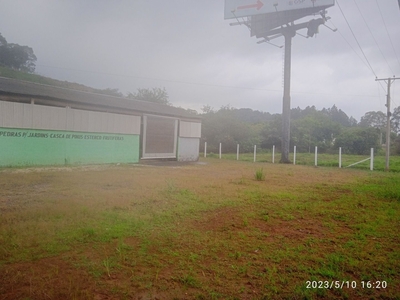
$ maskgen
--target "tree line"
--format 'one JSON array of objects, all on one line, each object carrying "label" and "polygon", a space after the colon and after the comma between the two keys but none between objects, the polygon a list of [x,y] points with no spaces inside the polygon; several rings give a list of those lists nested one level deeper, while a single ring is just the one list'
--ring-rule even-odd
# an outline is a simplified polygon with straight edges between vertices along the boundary
[{"label": "tree line", "polygon": [[[339,147],[342,148],[343,153],[364,155],[369,153],[371,147],[379,151],[385,143],[386,131],[386,115],[381,112],[368,112],[362,117],[360,122],[351,117],[334,105],[330,108],[324,108],[318,111],[315,106],[309,106],[304,109],[296,108],[291,109],[291,150],[295,145],[298,152],[312,152],[317,145],[320,153],[337,153]],[[279,151],[281,146],[282,122],[282,114],[274,114],[246,109],[237,109],[228,105],[215,110],[208,106],[204,106],[202,110],[202,146],[206,141],[208,152],[219,152],[219,143],[223,143],[223,152],[235,152],[238,143],[242,152],[251,152],[255,144],[264,149],[271,149],[274,145]],[[394,153],[400,154],[400,107],[396,107],[391,117],[392,139]]]},{"label": "tree line", "polygon": [[28,46],[22,46],[18,44],[12,43],[8,43],[5,37],[4,38],[0,32],[0,65],[16,70],[30,73],[34,73],[36,65],[35,64],[37,59],[32,48]]},{"label": "tree line", "polygon": [[[0,66],[2,66],[14,70],[29,73],[34,73],[35,71],[37,58],[32,48],[28,46],[23,46],[13,43],[9,43],[5,37],[0,32]],[[172,105],[169,101],[169,97],[165,88],[138,88],[136,92],[130,92],[126,95],[120,92],[119,89],[112,88],[100,89],[94,89],[74,83],[72,87],[81,90],[88,90],[106,95],[146,101],[167,105]]]}]

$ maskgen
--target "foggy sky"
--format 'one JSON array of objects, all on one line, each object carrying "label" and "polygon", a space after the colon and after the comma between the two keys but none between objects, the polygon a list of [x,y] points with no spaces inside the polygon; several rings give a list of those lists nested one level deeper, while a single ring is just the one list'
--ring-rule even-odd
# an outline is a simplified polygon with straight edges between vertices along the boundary
[{"label": "foggy sky", "polygon": [[[122,93],[135,92],[139,88],[165,87],[173,105],[199,110],[206,104],[216,109],[229,104],[237,108],[247,108],[274,113],[281,113],[283,89],[283,50],[265,43],[257,44],[257,38],[251,38],[248,28],[244,26],[230,26],[231,20],[224,20],[224,0],[172,0],[168,1],[120,0],[0,0],[0,31],[8,42],[32,47],[37,57],[36,73],[57,79],[80,83],[96,88],[118,88]],[[340,5],[373,70],[372,73],[337,4],[328,10],[328,15],[332,18],[326,25],[339,30],[335,33],[322,25],[316,37],[307,39],[297,35],[293,40],[292,57],[291,106],[303,108],[314,105],[319,109],[335,106],[359,120],[368,111],[386,111],[386,84],[375,82],[375,73],[379,78],[400,77],[400,9],[396,0],[339,0]],[[392,85],[392,109],[400,105],[400,79]],[[283,37],[272,41],[279,46],[284,44]]]}]

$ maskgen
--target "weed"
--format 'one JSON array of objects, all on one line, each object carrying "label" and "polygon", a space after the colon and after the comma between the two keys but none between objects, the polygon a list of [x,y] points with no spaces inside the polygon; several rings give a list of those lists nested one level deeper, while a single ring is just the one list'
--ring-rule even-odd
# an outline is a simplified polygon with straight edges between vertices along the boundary
[{"label": "weed", "polygon": [[109,257],[108,257],[104,260],[103,261],[103,266],[105,267],[108,277],[111,277],[110,273],[111,267],[111,261]]},{"label": "weed", "polygon": [[242,253],[240,251],[236,251],[233,253],[229,255],[234,258],[236,260],[237,260],[242,257]]},{"label": "weed", "polygon": [[190,253],[189,256],[189,260],[193,262],[197,261],[199,257],[198,254],[192,253]]},{"label": "weed", "polygon": [[255,175],[254,175],[256,180],[259,181],[264,181],[265,179],[265,174],[263,168],[260,168],[256,170]]},{"label": "weed", "polygon": [[179,277],[179,279],[178,281],[187,287],[197,287],[198,285],[198,283],[196,279],[190,274],[186,274],[186,275]]}]

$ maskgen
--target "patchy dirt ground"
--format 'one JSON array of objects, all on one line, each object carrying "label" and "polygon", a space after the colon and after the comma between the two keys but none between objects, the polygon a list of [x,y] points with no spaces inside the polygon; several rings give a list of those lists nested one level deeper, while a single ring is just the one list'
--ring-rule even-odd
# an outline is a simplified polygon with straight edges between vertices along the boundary
[{"label": "patchy dirt ground", "polygon": [[[369,298],[398,299],[400,292],[398,285],[399,267],[398,257],[400,241],[395,231],[366,228],[375,235],[364,233],[363,220],[369,224],[369,215],[379,219],[383,228],[399,226],[399,209],[396,203],[376,203],[366,195],[354,191],[351,186],[372,176],[367,172],[306,167],[219,161],[210,159],[194,164],[175,164],[171,162],[148,162],[142,165],[94,166],[51,168],[5,169],[0,172],[0,299],[266,299],[344,299],[364,299]],[[352,280],[358,283],[357,289],[331,289],[309,290],[304,287],[307,280]],[[361,280],[373,280],[388,280],[388,289],[361,289]],[[265,171],[266,179],[260,183],[254,179],[254,171],[261,166]],[[353,210],[357,206],[362,212]]]}]

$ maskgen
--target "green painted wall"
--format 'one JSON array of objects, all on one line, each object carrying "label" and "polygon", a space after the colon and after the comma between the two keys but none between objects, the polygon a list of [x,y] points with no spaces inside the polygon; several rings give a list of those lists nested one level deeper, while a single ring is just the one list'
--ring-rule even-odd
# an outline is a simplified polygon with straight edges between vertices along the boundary
[{"label": "green painted wall", "polygon": [[110,163],[137,163],[139,160],[139,135],[96,133],[73,132],[23,129],[0,128],[0,166],[4,167],[13,166],[48,165],[83,164]]}]

